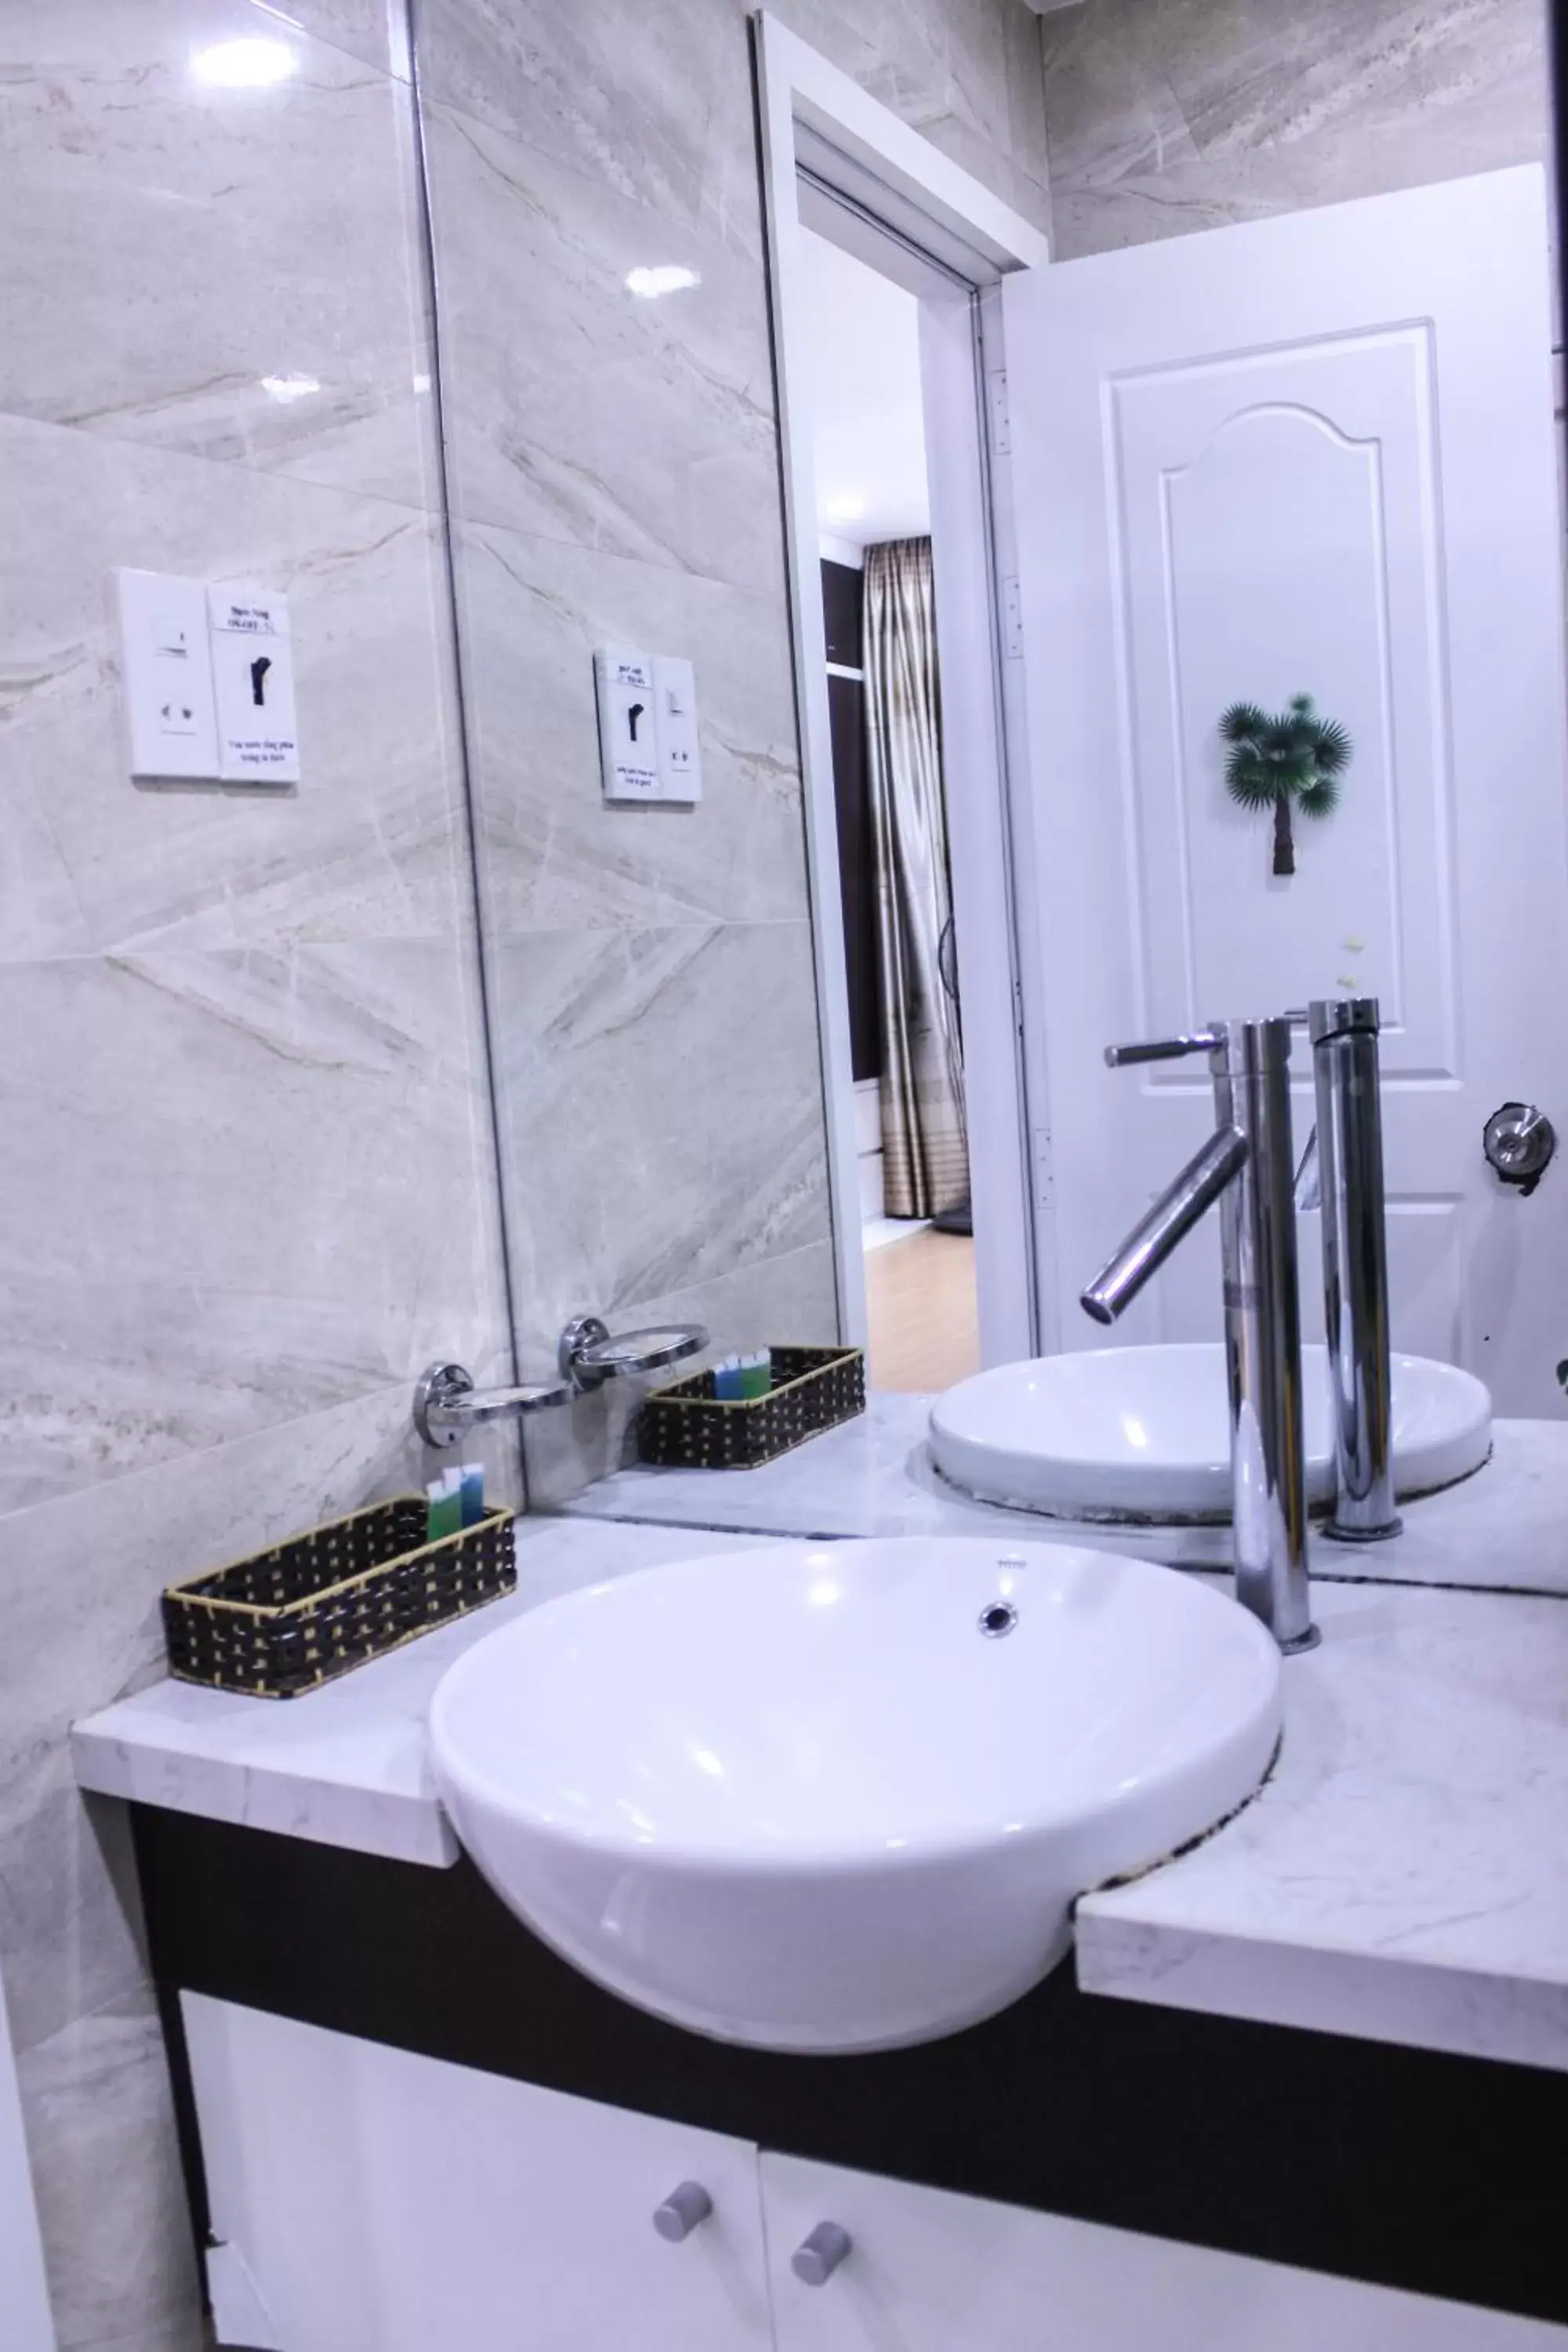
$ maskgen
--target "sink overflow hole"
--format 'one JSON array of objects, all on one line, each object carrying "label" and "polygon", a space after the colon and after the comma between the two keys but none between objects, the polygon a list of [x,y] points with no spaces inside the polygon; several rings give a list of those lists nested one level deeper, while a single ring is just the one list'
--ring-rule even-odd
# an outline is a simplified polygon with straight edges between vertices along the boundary
[{"label": "sink overflow hole", "polygon": [[981,1612],[978,1622],[979,1629],[984,1635],[992,1638],[998,1638],[1011,1633],[1017,1622],[1017,1610],[1009,1602],[997,1601],[987,1605]]}]

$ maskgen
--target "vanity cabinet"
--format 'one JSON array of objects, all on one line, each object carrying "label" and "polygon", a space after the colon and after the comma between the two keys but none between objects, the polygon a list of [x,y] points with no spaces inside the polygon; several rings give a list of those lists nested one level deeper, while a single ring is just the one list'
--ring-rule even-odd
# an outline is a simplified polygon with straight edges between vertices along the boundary
[{"label": "vanity cabinet", "polygon": [[[755,2150],[750,2144],[189,1993],[182,2000],[214,2240],[207,2270],[219,2343],[256,2352],[773,2352]],[[687,2180],[705,2188],[713,2210],[681,2243],[668,2243],[653,2228],[654,2210]]]},{"label": "vanity cabinet", "polygon": [[[764,2152],[761,2163],[777,2352],[1563,2352],[1567,2328]],[[826,2219],[847,2233],[853,2250],[822,2286],[805,2285],[791,2271],[791,2252]]]},{"label": "vanity cabinet", "polygon": [[[751,2143],[189,1993],[181,2001],[214,2240],[207,2264],[219,2343],[258,2352],[1568,2352],[1568,2328],[772,2153]],[[696,2186],[688,2234],[659,2235],[653,2214],[682,2183]],[[808,2284],[792,2258],[826,2223],[826,2276]],[[832,2267],[835,2230],[849,2248]]]}]

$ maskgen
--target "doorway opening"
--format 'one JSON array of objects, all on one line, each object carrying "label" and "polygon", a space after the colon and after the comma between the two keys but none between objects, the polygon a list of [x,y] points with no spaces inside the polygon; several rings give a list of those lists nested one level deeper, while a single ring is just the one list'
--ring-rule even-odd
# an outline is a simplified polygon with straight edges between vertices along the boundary
[{"label": "doorway opening", "polygon": [[1026,922],[1015,891],[1007,751],[1021,759],[1022,684],[1004,679],[994,435],[1002,375],[999,280],[1049,258],[1045,237],[773,18],[755,18],[792,604],[840,1334],[868,1348],[872,1386],[930,1391],[1054,1342],[1041,1315],[1040,1253],[1048,1254],[1049,1187],[1037,1181],[1049,1137],[1030,1128],[1023,1022]]},{"label": "doorway opening", "polygon": [[864,1253],[868,1374],[874,1387],[897,1391],[942,1390],[980,1369],[962,1029],[934,621],[934,568],[917,295],[875,267],[873,241],[853,254],[805,226],[800,236],[805,376],[812,436],[850,1057],[848,1106],[856,1139],[856,1199]]}]

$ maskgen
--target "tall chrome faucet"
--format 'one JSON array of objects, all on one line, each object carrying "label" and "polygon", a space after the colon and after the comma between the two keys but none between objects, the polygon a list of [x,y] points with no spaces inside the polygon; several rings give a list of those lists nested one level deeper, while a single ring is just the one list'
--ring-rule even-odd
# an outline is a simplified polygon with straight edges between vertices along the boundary
[{"label": "tall chrome faucet", "polygon": [[1113,1323],[1216,1199],[1220,1204],[1225,1322],[1231,1436],[1234,1549],[1237,1598],[1269,1627],[1286,1654],[1310,1649],[1320,1638],[1311,1620],[1309,1585],[1294,1178],[1289,1075],[1290,1024],[1277,1020],[1220,1022],[1195,1034],[1106,1050],[1110,1067],[1206,1053],[1216,1101],[1216,1132],[1174,1181],[1084,1293],[1080,1301],[1091,1318]]},{"label": "tall chrome faucet", "polygon": [[1316,1086],[1316,1180],[1298,1205],[1321,1205],[1322,1259],[1337,1498],[1325,1533],[1346,1542],[1373,1542],[1398,1534],[1402,1524],[1394,1506],[1392,1436],[1391,1361],[1379,1067],[1379,1004],[1373,997],[1313,1001],[1307,1009]]}]

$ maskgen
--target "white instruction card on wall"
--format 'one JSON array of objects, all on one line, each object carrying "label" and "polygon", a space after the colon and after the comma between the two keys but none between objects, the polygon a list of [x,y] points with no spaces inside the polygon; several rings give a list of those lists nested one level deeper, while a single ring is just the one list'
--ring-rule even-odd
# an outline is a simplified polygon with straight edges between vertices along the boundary
[{"label": "white instruction card on wall", "polygon": [[209,614],[221,779],[229,782],[278,785],[299,782],[300,775],[288,600],[268,592],[209,588]]}]

